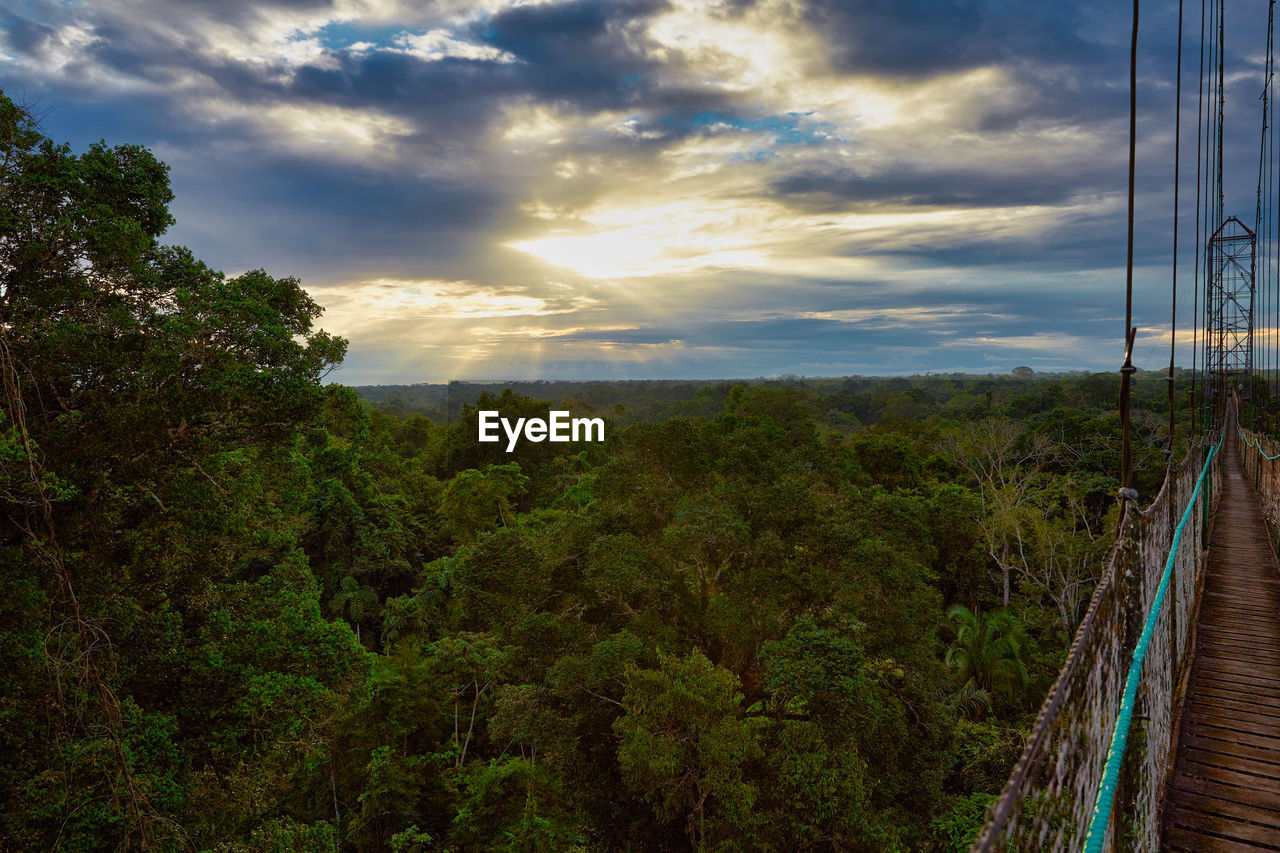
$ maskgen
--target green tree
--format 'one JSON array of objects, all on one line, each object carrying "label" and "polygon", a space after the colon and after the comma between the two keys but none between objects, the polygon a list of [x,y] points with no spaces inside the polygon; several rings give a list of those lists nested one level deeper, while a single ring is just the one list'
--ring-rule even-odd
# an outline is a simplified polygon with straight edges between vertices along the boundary
[{"label": "green tree", "polygon": [[466,775],[455,820],[454,838],[464,850],[512,853],[538,853],[551,850],[570,850],[583,841],[582,830],[564,783],[549,765],[519,756],[505,756],[488,762],[476,763]]},{"label": "green tree", "polygon": [[[291,791],[270,783],[321,760],[337,696],[363,669],[351,632],[323,620],[317,587],[285,517],[293,500],[270,487],[289,438],[317,417],[326,394],[319,381],[344,354],[345,342],[312,327],[321,310],[295,280],[255,271],[230,279],[158,239],[172,222],[167,168],[141,146],[94,144],[81,155],[44,137],[28,113],[0,94],[0,368],[8,459],[29,472],[23,484],[10,463],[0,504],[0,560],[7,582],[30,610],[0,627],[0,646],[22,651],[7,658],[5,738],[0,739],[0,834],[6,847],[80,849],[212,844],[215,835],[248,837],[311,796],[323,777],[313,774]],[[313,813],[299,836],[324,837],[323,815]]]},{"label": "green tree", "polygon": [[513,500],[526,490],[530,481],[522,472],[518,463],[513,462],[502,465],[488,465],[482,470],[468,469],[459,473],[445,485],[440,504],[440,513],[453,527],[464,541],[473,541],[477,533],[499,525],[505,527],[513,516]]},{"label": "green tree", "polygon": [[339,589],[330,600],[330,611],[347,619],[356,627],[357,640],[361,638],[361,623],[367,618],[372,618],[376,613],[379,603],[379,598],[376,591],[359,585],[355,578],[348,576],[343,578]]},{"label": "green tree", "polygon": [[752,719],[742,717],[737,680],[731,673],[717,667],[696,650],[683,658],[660,654],[658,670],[627,668],[627,689],[622,702],[627,712],[613,724],[619,736],[618,759],[626,785],[654,808],[660,820],[681,822],[694,849],[751,849],[759,818],[753,809],[757,791],[745,777],[745,764],[759,753]]},{"label": "green tree", "polygon": [[976,612],[962,605],[954,605],[947,611],[954,630],[954,638],[946,654],[946,662],[956,673],[961,683],[972,682],[980,689],[992,692],[1001,692],[1012,698],[1017,697],[1028,685],[1028,672],[1025,659],[1026,637],[1011,614],[1003,610],[987,614]]}]

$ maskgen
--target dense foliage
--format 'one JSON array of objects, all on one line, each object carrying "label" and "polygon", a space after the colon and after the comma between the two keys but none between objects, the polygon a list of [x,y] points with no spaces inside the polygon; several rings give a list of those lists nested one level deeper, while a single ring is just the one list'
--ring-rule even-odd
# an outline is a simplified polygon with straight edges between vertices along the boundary
[{"label": "dense foliage", "polygon": [[[6,394],[0,436],[0,573],[0,848],[18,850],[402,851],[575,850],[963,850],[1017,755],[1031,716],[1061,662],[1110,540],[1117,441],[1114,376],[703,384],[659,417],[627,417],[629,398],[610,403],[605,444],[477,444],[475,404],[446,419],[384,413],[322,377],[343,356],[344,342],[312,328],[320,310],[295,280],[255,271],[230,279],[157,240],[169,224],[167,169],[140,147],[96,145],[80,156],[43,138],[26,113],[0,97],[0,369]],[[1164,473],[1163,382],[1139,383],[1140,486],[1149,495]],[[509,391],[478,402],[512,417],[547,413],[551,404]]]}]

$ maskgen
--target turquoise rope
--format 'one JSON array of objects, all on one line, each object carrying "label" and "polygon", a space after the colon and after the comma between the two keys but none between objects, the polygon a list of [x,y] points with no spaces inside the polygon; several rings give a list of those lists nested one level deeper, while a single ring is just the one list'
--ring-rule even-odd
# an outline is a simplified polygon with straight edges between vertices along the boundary
[{"label": "turquoise rope", "polygon": [[1267,454],[1262,449],[1259,443],[1248,438],[1238,426],[1238,432],[1241,438],[1248,444],[1258,450],[1262,457],[1269,461],[1274,461],[1280,458],[1280,454],[1273,456]]},{"label": "turquoise rope", "polygon": [[1108,825],[1135,704],[1137,689],[1145,657],[1170,580],[1182,532],[1190,516],[1211,461],[1221,448],[1226,434],[1216,446],[1211,450],[1198,477],[1186,509],[1175,531],[1167,561],[1141,634],[1127,675],[1120,709],[1115,726],[1084,849],[1088,853],[1100,853]]}]

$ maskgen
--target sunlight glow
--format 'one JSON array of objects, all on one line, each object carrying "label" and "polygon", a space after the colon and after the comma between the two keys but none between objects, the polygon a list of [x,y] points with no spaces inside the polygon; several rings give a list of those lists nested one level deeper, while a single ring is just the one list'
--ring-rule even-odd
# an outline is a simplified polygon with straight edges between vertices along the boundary
[{"label": "sunlight glow", "polygon": [[687,67],[707,84],[733,91],[750,91],[765,85],[773,86],[800,75],[814,60],[814,36],[796,24],[797,8],[783,0],[767,0],[732,12],[726,3],[697,0],[674,0],[665,12],[653,18],[645,31],[653,58],[677,69]]},{"label": "sunlight glow", "polygon": [[333,160],[377,162],[393,158],[398,141],[412,133],[413,126],[403,119],[370,109],[358,109],[319,105],[280,104],[266,108],[246,105],[225,99],[203,101],[205,119],[214,122],[242,122],[261,128],[277,146],[296,153]]},{"label": "sunlight glow", "polygon": [[918,208],[836,215],[798,212],[764,199],[721,199],[693,196],[674,202],[647,203],[644,197],[631,196],[579,213],[572,228],[556,228],[549,209],[535,208],[551,227],[545,236],[503,244],[592,279],[607,279],[685,274],[708,269],[758,270],[791,275],[866,272],[878,262],[859,253],[876,254],[923,244],[945,246],[976,238],[993,239],[1035,233],[1063,214],[1063,208],[1028,206],[976,210],[968,208]]},{"label": "sunlight glow", "polygon": [[509,53],[493,47],[453,38],[447,31],[438,29],[419,34],[402,33],[394,41],[395,46],[405,54],[430,62],[451,58],[508,63],[515,62],[516,58]]},{"label": "sunlight glow", "polygon": [[[518,292],[496,292],[470,282],[458,281],[378,279],[336,289],[325,296],[330,308],[326,316],[331,319],[345,314],[348,310],[359,313],[365,322],[380,319],[471,319],[543,316],[562,313],[585,306],[586,302],[582,297],[575,297],[562,306],[557,306],[545,299]],[[355,317],[342,317],[344,328],[359,324]]]}]

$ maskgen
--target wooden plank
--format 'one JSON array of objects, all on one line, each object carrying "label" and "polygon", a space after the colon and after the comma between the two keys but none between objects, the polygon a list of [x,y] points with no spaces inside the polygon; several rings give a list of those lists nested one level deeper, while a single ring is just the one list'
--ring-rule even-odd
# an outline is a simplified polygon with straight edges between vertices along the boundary
[{"label": "wooden plank", "polygon": [[1170,825],[1193,830],[1202,834],[1210,834],[1233,841],[1250,845],[1255,849],[1272,850],[1280,850],[1277,840],[1277,831],[1275,827],[1260,825],[1240,818],[1198,811],[1179,807],[1170,809],[1167,814],[1166,819]]},{"label": "wooden plank", "polygon": [[1253,844],[1225,839],[1191,830],[1166,825],[1164,849],[1189,853],[1255,853],[1260,850],[1277,849],[1257,846]]},{"label": "wooden plank", "polygon": [[1210,710],[1228,720],[1241,716],[1260,721],[1264,718],[1273,718],[1265,723],[1274,727],[1280,735],[1280,708],[1273,706],[1259,706],[1241,699],[1237,692],[1210,688],[1202,684],[1197,691],[1200,708],[1206,711]]},{"label": "wooden plank", "polygon": [[[1234,803],[1256,815],[1267,815],[1265,821],[1280,826],[1280,797],[1268,792],[1228,785],[1217,781],[1188,776],[1178,776],[1174,781],[1174,794],[1181,796],[1183,802],[1195,803],[1210,799],[1218,801],[1219,805],[1226,802]],[[1256,822],[1264,822],[1262,817],[1252,817]]]},{"label": "wooden plank", "polygon": [[1280,571],[1254,490],[1242,473],[1238,443],[1231,432],[1222,457],[1222,489],[1211,535],[1207,572],[1197,622],[1195,651],[1183,701],[1176,759],[1164,802],[1162,849],[1198,852],[1280,850]]},{"label": "wooden plank", "polygon": [[1202,692],[1209,696],[1222,695],[1240,703],[1245,707],[1241,710],[1255,710],[1260,713],[1274,713],[1276,708],[1280,707],[1280,697],[1265,695],[1253,689],[1256,685],[1221,674],[1206,671],[1192,675],[1189,687],[1194,688],[1198,694]]},{"label": "wooden plank", "polygon": [[[1280,598],[1280,581],[1270,579],[1263,576],[1249,578],[1247,584],[1243,578],[1233,582],[1219,582],[1212,585],[1210,591],[1223,593],[1248,595],[1259,601],[1265,600],[1274,601]],[[1266,571],[1265,566],[1262,571]]]},{"label": "wooden plank", "polygon": [[1255,742],[1246,742],[1205,737],[1188,733],[1188,737],[1181,741],[1185,747],[1248,758],[1257,757],[1270,763],[1280,765],[1280,742],[1276,742],[1269,747],[1262,746]]},{"label": "wooden plank", "polygon": [[1210,671],[1230,672],[1243,667],[1249,667],[1271,679],[1280,679],[1280,660],[1244,650],[1235,651],[1212,645],[1197,645],[1195,668]]},{"label": "wooden plank", "polygon": [[[1213,607],[1201,607],[1202,618],[1212,620],[1211,624],[1224,630],[1237,632],[1242,639],[1261,638],[1266,641],[1274,643],[1278,635],[1276,626],[1270,625],[1273,610],[1280,605],[1268,603],[1256,608],[1241,608],[1233,606]],[[1241,596],[1232,596],[1238,600]]]},{"label": "wooden plank", "polygon": [[1212,689],[1216,686],[1230,691],[1235,695],[1256,705],[1280,705],[1280,689],[1269,683],[1266,679],[1249,677],[1237,672],[1229,672],[1211,668],[1211,664],[1198,663],[1191,674],[1188,687],[1193,688],[1201,684],[1208,689]]},{"label": "wooden plank", "polygon": [[[1205,641],[1209,646],[1222,645],[1235,648],[1268,660],[1280,661],[1280,640],[1270,640],[1263,636],[1262,629],[1258,629],[1255,633],[1247,636],[1241,635],[1217,634],[1210,632],[1206,632]],[[1211,614],[1202,611],[1202,619],[1213,618]],[[1276,626],[1276,636],[1280,638],[1280,626]],[[1275,609],[1280,612],[1280,603]],[[1258,620],[1254,619],[1255,626]],[[1269,614],[1267,620],[1272,618]]]},{"label": "wooden plank", "polygon": [[1255,685],[1258,692],[1255,695],[1280,697],[1280,682],[1273,673],[1262,667],[1240,662],[1231,662],[1213,658],[1196,661],[1196,674],[1208,680],[1229,681],[1243,687],[1247,685]]},{"label": "wooden plank", "polygon": [[1269,609],[1264,602],[1251,598],[1245,602],[1241,600],[1247,593],[1239,592],[1209,591],[1205,590],[1205,606],[1212,607],[1216,604],[1228,609],[1233,614],[1240,617],[1251,616],[1265,616],[1269,613]]},{"label": "wooden plank", "polygon": [[1234,640],[1264,649],[1274,648],[1280,641],[1280,626],[1269,625],[1270,619],[1260,624],[1256,620],[1234,627],[1225,621],[1231,617],[1230,613],[1217,614],[1208,608],[1201,607],[1201,619],[1205,629],[1205,635],[1210,638]]},{"label": "wooden plank", "polygon": [[1187,737],[1219,741],[1226,743],[1239,744],[1247,744],[1263,750],[1272,750],[1280,752],[1280,736],[1268,736],[1252,733],[1246,733],[1198,722],[1187,721]]},{"label": "wooden plank", "polygon": [[1265,758],[1257,753],[1243,756],[1216,749],[1206,749],[1184,743],[1180,745],[1188,760],[1203,766],[1210,766],[1238,774],[1243,778],[1257,780],[1253,782],[1262,790],[1274,790],[1280,795],[1280,763]]},{"label": "wooden plank", "polygon": [[1215,725],[1232,730],[1265,736],[1274,735],[1278,729],[1273,720],[1255,718],[1247,719],[1231,715],[1224,715],[1216,709],[1199,706],[1189,707],[1184,711],[1185,717],[1190,723]]}]

